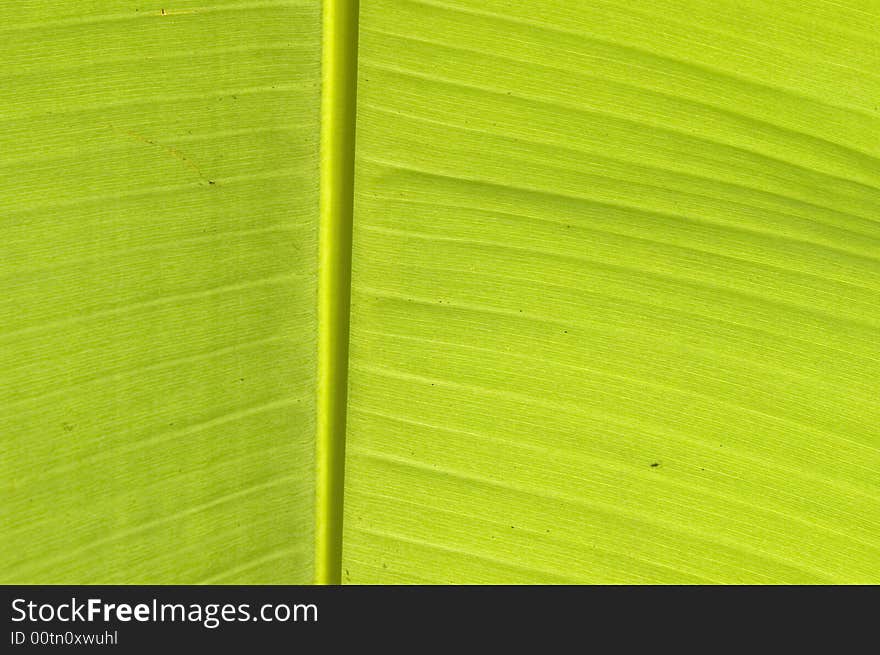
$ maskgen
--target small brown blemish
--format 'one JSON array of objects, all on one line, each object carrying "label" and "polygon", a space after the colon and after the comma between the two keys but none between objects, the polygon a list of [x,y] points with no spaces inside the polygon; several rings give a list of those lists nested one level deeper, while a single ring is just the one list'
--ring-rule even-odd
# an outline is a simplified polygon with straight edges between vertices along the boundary
[{"label": "small brown blemish", "polygon": [[62,427],[66,432],[70,432],[74,430],[75,426],[75,425],[72,424],[67,422],[63,422],[65,423],[62,423]]},{"label": "small brown blemish", "polygon": [[660,466],[660,463],[658,462],[654,462],[649,465],[653,468],[656,468]]},{"label": "small brown blemish", "polygon": [[171,10],[162,8],[159,12],[159,15],[165,17],[169,17],[173,15],[181,15],[194,14],[200,11],[197,9],[183,9]]},{"label": "small brown blemish", "polygon": [[108,126],[118,134],[126,136],[139,142],[160,148],[168,155],[177,160],[203,180],[210,185],[216,185],[215,181],[206,177],[198,166],[187,156],[174,146],[166,146],[147,136],[130,130],[121,130],[112,125]]}]

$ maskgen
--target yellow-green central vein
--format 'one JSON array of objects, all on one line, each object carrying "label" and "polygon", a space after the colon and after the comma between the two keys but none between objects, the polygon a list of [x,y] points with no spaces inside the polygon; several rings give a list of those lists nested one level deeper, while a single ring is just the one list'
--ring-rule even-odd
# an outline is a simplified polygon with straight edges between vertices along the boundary
[{"label": "yellow-green central vein", "polygon": [[325,0],[323,7],[323,26],[320,190],[319,300],[317,458],[316,536],[315,582],[319,584],[339,584],[341,576],[341,541],[346,410],[353,192],[358,0]]}]

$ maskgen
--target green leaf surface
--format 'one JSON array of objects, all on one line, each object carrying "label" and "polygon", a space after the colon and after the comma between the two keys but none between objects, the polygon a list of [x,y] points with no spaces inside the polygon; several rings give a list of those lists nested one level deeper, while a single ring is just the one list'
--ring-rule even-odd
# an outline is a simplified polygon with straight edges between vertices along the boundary
[{"label": "green leaf surface", "polygon": [[548,0],[362,0],[361,5],[350,366],[342,580],[353,583],[400,582],[775,583],[880,582],[880,63],[880,3],[871,2],[678,0],[560,2]]},{"label": "green leaf surface", "polygon": [[164,8],[136,2],[86,0],[78,3],[17,3],[0,29],[5,94],[0,115],[0,583],[530,583],[878,583],[880,564],[880,7],[878,0],[361,0],[357,0],[182,1]]},{"label": "green leaf surface", "polygon": [[182,0],[165,9],[145,2],[91,1],[10,3],[0,33],[5,94],[0,107],[0,454],[0,583],[304,583],[313,579],[318,171],[321,34],[321,5],[313,0],[255,2]]}]

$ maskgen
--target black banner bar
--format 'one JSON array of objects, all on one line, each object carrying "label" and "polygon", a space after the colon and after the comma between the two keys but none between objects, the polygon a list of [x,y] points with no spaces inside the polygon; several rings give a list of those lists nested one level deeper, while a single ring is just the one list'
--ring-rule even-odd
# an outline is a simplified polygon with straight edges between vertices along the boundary
[{"label": "black banner bar", "polygon": [[[510,587],[488,586],[475,587],[155,586],[0,586],[7,631],[0,641],[0,652],[16,653],[41,648],[128,652],[249,652],[293,652],[304,648],[335,652],[351,641],[360,645],[409,647],[410,652],[473,645],[476,637],[496,647],[507,644],[540,646],[540,652],[552,652],[550,644],[581,644],[585,652],[615,652],[636,647],[678,647],[708,633],[716,646],[743,642],[747,635],[760,634],[763,645],[775,636],[784,644],[805,636],[816,637],[821,626],[838,625],[837,634],[850,635],[874,622],[877,588],[793,587]],[[598,647],[610,639],[616,645],[611,649]]]}]

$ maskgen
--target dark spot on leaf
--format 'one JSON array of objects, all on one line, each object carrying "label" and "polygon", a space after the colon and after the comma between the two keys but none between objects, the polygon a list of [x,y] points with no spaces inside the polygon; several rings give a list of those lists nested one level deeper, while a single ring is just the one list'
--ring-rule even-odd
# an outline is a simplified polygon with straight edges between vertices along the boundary
[{"label": "dark spot on leaf", "polygon": [[659,462],[654,462],[649,465],[653,468],[655,468],[660,466]]}]

